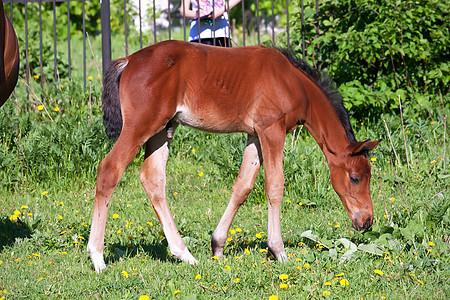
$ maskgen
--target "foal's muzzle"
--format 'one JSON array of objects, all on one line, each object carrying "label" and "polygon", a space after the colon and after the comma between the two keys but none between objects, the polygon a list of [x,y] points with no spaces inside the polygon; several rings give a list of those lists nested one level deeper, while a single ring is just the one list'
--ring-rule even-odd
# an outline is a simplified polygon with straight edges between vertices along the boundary
[{"label": "foal's muzzle", "polygon": [[372,216],[371,218],[370,216],[365,219],[358,217],[354,218],[352,224],[353,227],[358,231],[366,230],[370,228],[372,226],[373,222]]}]

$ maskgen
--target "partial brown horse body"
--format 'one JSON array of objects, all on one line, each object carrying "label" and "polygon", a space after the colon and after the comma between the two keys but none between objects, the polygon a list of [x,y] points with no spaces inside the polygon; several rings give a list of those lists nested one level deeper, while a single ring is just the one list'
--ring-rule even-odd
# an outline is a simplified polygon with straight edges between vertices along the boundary
[{"label": "partial brown horse body", "polygon": [[14,89],[18,79],[19,67],[19,50],[17,37],[11,22],[7,17],[4,11],[3,4],[0,0],[0,106],[2,106],[8,98]]},{"label": "partial brown horse body", "polygon": [[141,146],[145,143],[145,157],[140,178],[160,221],[173,256],[190,263],[197,262],[185,245],[178,231],[166,200],[166,167],[171,139],[178,124],[186,125],[200,130],[219,133],[242,132],[249,134],[240,171],[232,189],[231,198],[225,212],[212,236],[212,254],[221,258],[229,227],[238,209],[253,188],[256,176],[264,160],[265,167],[265,188],[268,201],[268,249],[280,262],[287,259],[284,248],[280,226],[280,206],[282,201],[284,185],[283,166],[283,151],[286,134],[303,123],[316,140],[325,155],[330,171],[331,181],[353,223],[354,229],[361,230],[371,227],[373,219],[373,209],[369,188],[371,173],[367,153],[377,145],[379,141],[356,142],[341,96],[335,89],[332,81],[326,76],[285,52],[270,48],[258,47],[248,47],[228,49],[178,41],[165,41],[143,49],[127,57],[113,61],[105,76],[103,97],[104,121],[108,135],[112,137],[120,136],[111,151],[98,167],[97,187],[88,250],[97,272],[105,268],[103,256],[105,225],[112,194],[126,167],[133,159]]}]

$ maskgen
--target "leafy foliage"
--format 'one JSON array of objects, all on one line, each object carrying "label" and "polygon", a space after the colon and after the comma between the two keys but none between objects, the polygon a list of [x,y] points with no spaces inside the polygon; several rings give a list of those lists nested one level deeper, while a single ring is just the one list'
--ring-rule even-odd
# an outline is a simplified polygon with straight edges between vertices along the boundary
[{"label": "leafy foliage", "polygon": [[[315,9],[315,1],[305,1],[305,28],[301,28],[301,17],[300,1],[294,1],[290,11],[291,35],[291,43],[296,51],[301,53],[302,31],[304,29],[307,48],[307,59],[320,68],[326,69],[341,87],[347,105],[357,117],[373,117],[385,113],[390,113],[393,108],[397,108],[399,95],[419,114],[421,107],[430,105],[435,98],[429,96],[442,94],[448,99],[450,76],[450,68],[448,49],[450,42],[450,33],[446,19],[447,3],[438,0],[420,1],[343,1],[337,0],[320,2],[318,15]],[[284,35],[279,40],[283,43]],[[320,27],[320,34],[316,33]]]}]

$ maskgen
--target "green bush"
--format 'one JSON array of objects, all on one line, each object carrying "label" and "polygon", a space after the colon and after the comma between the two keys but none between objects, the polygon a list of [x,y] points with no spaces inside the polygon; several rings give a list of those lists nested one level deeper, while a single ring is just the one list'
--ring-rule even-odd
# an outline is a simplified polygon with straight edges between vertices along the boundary
[{"label": "green bush", "polygon": [[[328,72],[341,88],[347,106],[356,118],[378,116],[392,113],[392,109],[397,108],[399,94],[404,102],[408,102],[417,115],[424,115],[430,103],[437,100],[436,95],[442,94],[448,107],[448,88],[450,80],[450,65],[448,57],[448,46],[450,42],[450,35],[447,19],[448,5],[444,2],[435,0],[425,1],[388,1],[337,0],[320,2],[318,16],[315,9],[316,1],[304,1],[305,9],[305,37],[307,49],[305,59]],[[294,0],[290,10],[291,44],[294,50],[301,54],[302,36],[300,0]],[[320,27],[320,35],[317,36],[317,23]],[[279,40],[282,44],[286,36],[281,36]]]}]

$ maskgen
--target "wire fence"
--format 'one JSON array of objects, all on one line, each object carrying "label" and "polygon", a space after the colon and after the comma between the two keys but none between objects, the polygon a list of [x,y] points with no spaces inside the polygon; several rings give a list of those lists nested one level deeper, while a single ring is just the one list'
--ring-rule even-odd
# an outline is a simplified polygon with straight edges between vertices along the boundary
[{"label": "wire fence", "polygon": [[[180,7],[184,7],[185,0],[175,2],[170,0],[125,0],[112,3],[108,0],[5,0],[4,4],[6,12],[12,21],[16,32],[24,32],[24,37],[19,46],[25,54],[25,59],[22,63],[27,83],[29,83],[31,65],[38,65],[41,87],[47,75],[44,68],[49,65],[48,56],[44,39],[52,35],[52,73],[54,81],[58,81],[63,77],[72,78],[75,59],[79,67],[81,60],[84,85],[86,87],[87,73],[86,64],[89,56],[90,38],[87,28],[87,19],[86,4],[96,2],[98,9],[97,16],[101,23],[101,31],[96,34],[101,35],[102,52],[101,56],[103,71],[111,60],[111,23],[118,23],[111,16],[111,7],[117,17],[117,11],[123,10],[123,26],[122,35],[124,55],[129,55],[130,39],[135,39],[136,33],[139,37],[139,48],[167,39],[182,39],[187,40],[190,27],[190,20],[181,13]],[[288,0],[272,0],[268,9],[266,0],[264,9],[260,7],[260,0],[243,0],[231,10],[236,18],[229,20],[234,46],[244,46],[256,44],[260,44],[264,38],[275,43],[276,36],[280,32],[284,32],[288,49],[290,44],[289,12],[293,4]],[[81,21],[82,47],[72,45],[72,32],[74,24],[74,16],[77,15],[76,23],[79,27],[81,13]],[[36,31],[39,41],[39,53],[30,50],[30,39],[35,39]],[[32,28],[34,34],[30,34],[29,24],[38,24],[39,28]],[[302,31],[302,49],[305,54],[304,34]],[[286,16],[286,20],[280,25],[279,20],[281,15]],[[303,27],[303,1],[300,1],[302,13],[302,29]],[[225,5],[227,12],[229,8],[229,0],[225,0]],[[64,58],[60,53],[57,49],[64,49]],[[71,3],[79,3],[75,9]],[[320,1],[316,0],[317,12]],[[67,40],[62,42],[61,35]],[[114,39],[119,34],[114,32]],[[130,30],[134,35],[130,36]],[[79,8],[81,2],[81,12]]]}]

